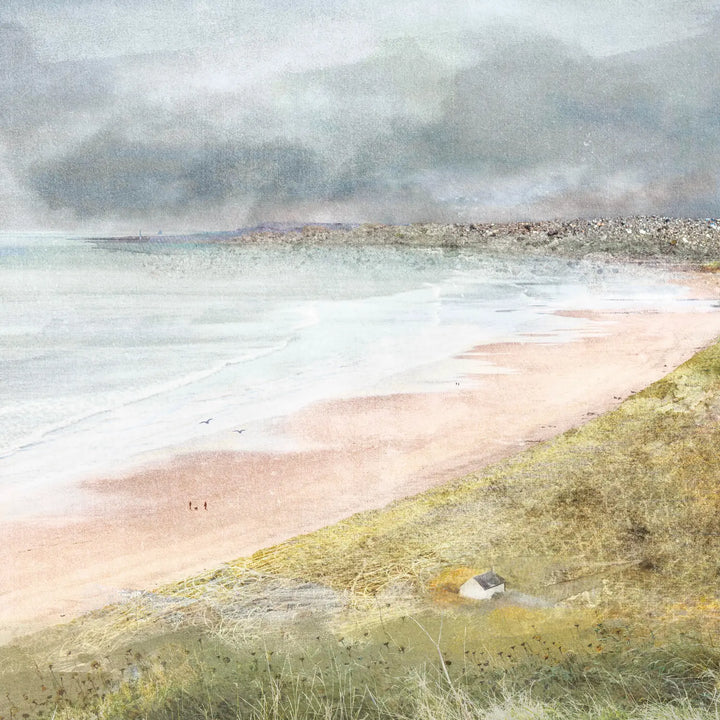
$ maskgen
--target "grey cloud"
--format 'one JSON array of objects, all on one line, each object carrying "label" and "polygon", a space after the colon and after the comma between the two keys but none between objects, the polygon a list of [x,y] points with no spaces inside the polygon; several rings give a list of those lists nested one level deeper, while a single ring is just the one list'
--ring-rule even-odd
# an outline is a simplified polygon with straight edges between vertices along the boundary
[{"label": "grey cloud", "polygon": [[444,93],[442,88],[452,77],[454,69],[448,64],[424,50],[416,40],[395,41],[387,43],[369,58],[335,67],[305,73],[296,80],[299,91],[310,88],[321,89],[322,95],[342,107],[344,113],[350,110],[360,113],[364,110],[390,117],[410,114],[417,117],[426,117],[437,112]]},{"label": "grey cloud", "polygon": [[[437,167],[472,170],[479,174],[478,184],[496,182],[504,177],[532,174],[534,168],[583,167],[578,186],[561,188],[557,197],[572,200],[574,213],[587,214],[600,205],[607,211],[640,212],[647,210],[686,213],[706,212],[718,198],[715,168],[720,157],[720,125],[717,120],[720,77],[704,74],[698,51],[715,67],[718,50],[716,35],[708,32],[704,37],[655,50],[613,58],[591,58],[541,38],[505,50],[457,74],[443,117],[425,129]],[[610,185],[621,191],[624,177],[631,177],[642,186],[620,193],[605,190]],[[697,75],[704,75],[701,92]],[[586,190],[594,184],[592,196]]]},{"label": "grey cloud", "polygon": [[322,193],[322,172],[314,152],[301,146],[280,141],[250,146],[226,144],[208,144],[192,147],[155,140],[146,141],[131,139],[113,132],[101,132],[62,157],[37,164],[29,170],[29,183],[50,209],[69,209],[80,219],[128,214],[137,218],[148,212],[171,212],[205,205],[217,205],[229,200],[259,202],[267,198],[282,202],[314,197]]},{"label": "grey cloud", "polygon": [[[162,74],[174,61],[157,53],[94,64],[41,63],[18,28],[2,26],[0,32],[18,41],[8,52],[16,70],[0,77],[0,88],[12,99],[1,122],[27,143],[33,136],[33,108],[40,107],[51,143],[35,152],[32,163],[17,159],[16,175],[40,207],[81,220],[168,215],[187,217],[238,207],[247,219],[350,219],[400,222],[437,219],[646,212],[708,215],[718,199],[717,166],[720,159],[720,45],[713,27],[700,36],[631,53],[600,57],[544,34],[494,27],[486,33],[462,34],[466,60],[462,67],[413,41],[386,43],[368,58],[302,72],[283,72],[266,82],[221,89],[182,86],[192,75],[196,57],[186,54],[176,76]],[[80,114],[94,112],[102,129],[82,129]]]},{"label": "grey cloud", "polygon": [[605,138],[623,137],[625,143],[631,139],[627,136],[651,136],[657,132],[661,107],[660,88],[638,81],[630,74],[613,72],[603,60],[577,54],[546,38],[533,38],[499,48],[490,58],[458,73],[447,101],[444,116],[428,131],[445,163],[483,167],[496,172],[505,173],[547,162],[576,163],[591,160],[590,141],[596,144],[594,152],[604,152],[606,161],[612,161]]},{"label": "grey cloud", "polygon": [[276,200],[281,202],[322,196],[324,192],[323,170],[319,159],[313,151],[299,144],[277,141],[251,146],[237,146],[227,145],[203,147],[184,170],[184,184],[190,197],[201,199],[220,200],[238,197]]}]

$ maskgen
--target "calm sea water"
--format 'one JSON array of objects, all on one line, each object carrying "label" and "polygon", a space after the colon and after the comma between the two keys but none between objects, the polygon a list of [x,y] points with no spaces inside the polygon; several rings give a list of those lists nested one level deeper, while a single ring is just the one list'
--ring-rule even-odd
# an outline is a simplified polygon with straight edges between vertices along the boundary
[{"label": "calm sea water", "polygon": [[495,258],[465,250],[437,250],[385,247],[275,247],[198,244],[90,242],[61,235],[5,235],[0,235],[0,493],[23,492],[99,473],[117,473],[143,454],[176,445],[270,449],[282,441],[268,432],[268,421],[320,399],[374,393],[454,387],[464,367],[441,362],[479,343],[516,339],[569,339],[589,330],[586,322],[552,314],[561,309],[688,309],[685,293],[658,274],[581,261]]}]

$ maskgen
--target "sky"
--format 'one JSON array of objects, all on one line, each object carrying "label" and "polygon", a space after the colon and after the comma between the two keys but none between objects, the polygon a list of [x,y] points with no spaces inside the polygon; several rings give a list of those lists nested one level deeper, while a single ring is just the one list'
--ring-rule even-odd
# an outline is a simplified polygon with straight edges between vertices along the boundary
[{"label": "sky", "polygon": [[703,217],[720,216],[720,1],[685,0],[443,0],[105,0],[5,0],[0,8],[0,230],[66,229],[116,233],[229,229],[266,222],[468,222],[642,214]]}]

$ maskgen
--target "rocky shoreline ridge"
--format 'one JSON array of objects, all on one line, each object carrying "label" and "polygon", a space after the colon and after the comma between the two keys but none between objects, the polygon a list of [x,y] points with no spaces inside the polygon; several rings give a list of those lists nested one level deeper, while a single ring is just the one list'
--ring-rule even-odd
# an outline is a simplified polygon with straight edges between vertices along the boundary
[{"label": "rocky shoreline ridge", "polygon": [[288,230],[263,230],[241,234],[220,240],[224,244],[272,243],[287,244],[317,243],[332,245],[399,245],[448,248],[477,247],[491,252],[552,254],[575,257],[597,256],[614,259],[656,260],[704,264],[720,261],[720,220],[655,217],[631,217],[528,222],[448,224],[422,223],[407,225],[364,224],[353,227],[336,227],[310,224]]}]

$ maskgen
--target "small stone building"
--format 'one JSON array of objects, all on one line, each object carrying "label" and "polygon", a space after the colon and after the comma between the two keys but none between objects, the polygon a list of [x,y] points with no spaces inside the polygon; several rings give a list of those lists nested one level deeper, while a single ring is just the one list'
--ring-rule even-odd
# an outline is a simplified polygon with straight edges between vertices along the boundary
[{"label": "small stone building", "polygon": [[468,580],[459,588],[459,596],[475,599],[488,599],[497,593],[501,593],[505,591],[505,580],[493,571],[489,571],[473,577]]}]

